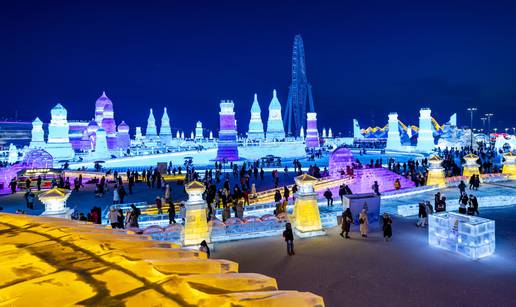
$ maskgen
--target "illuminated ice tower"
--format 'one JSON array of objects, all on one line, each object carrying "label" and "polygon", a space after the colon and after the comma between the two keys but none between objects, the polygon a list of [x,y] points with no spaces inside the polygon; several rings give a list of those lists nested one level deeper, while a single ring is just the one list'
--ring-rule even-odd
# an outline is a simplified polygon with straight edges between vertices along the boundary
[{"label": "illuminated ice tower", "polygon": [[307,122],[306,139],[305,143],[307,148],[314,148],[319,147],[319,138],[317,126],[317,113],[313,112],[309,112],[308,114],[307,112]]},{"label": "illuminated ice tower", "polygon": [[113,104],[112,103],[105,93],[104,90],[102,94],[97,100],[95,106],[95,120],[99,126],[101,126],[104,115],[104,109],[106,104],[109,103]]},{"label": "illuminated ice tower", "polygon": [[398,114],[393,112],[389,114],[388,127],[388,131],[386,147],[387,150],[394,150],[398,151],[401,150],[401,142],[399,130]]},{"label": "illuminated ice tower", "polygon": [[311,86],[308,82],[307,78],[305,62],[305,56],[303,42],[301,35],[297,34],[295,37],[293,48],[292,61],[292,79],[291,84],[289,87],[289,93],[284,116],[286,123],[286,128],[289,135],[298,135],[300,131],[301,127],[306,127],[306,121],[307,104],[308,102],[309,112],[314,112],[314,104],[312,95]]},{"label": "illuminated ice tower", "polygon": [[218,147],[216,160],[221,161],[235,161],[239,159],[238,151],[237,136],[237,128],[236,124],[234,108],[234,104],[232,100],[222,100],[220,104],[220,108],[221,110],[219,114],[220,118],[220,125]]},{"label": "illuminated ice tower", "polygon": [[417,145],[416,150],[423,152],[429,152],[433,150],[435,146],[432,128],[431,110],[427,108],[422,108],[420,111],[419,124],[419,128],[417,141]]},{"label": "illuminated ice tower", "polygon": [[110,158],[110,154],[108,148],[106,131],[102,128],[101,128],[97,130],[96,135],[95,152],[94,150],[93,157],[97,160],[105,160]]},{"label": "illuminated ice tower", "polygon": [[125,150],[129,148],[130,144],[130,138],[129,131],[130,129],[128,125],[123,121],[118,125],[118,133],[117,138],[118,144],[118,148],[121,149]]},{"label": "illuminated ice tower", "polygon": [[468,179],[473,175],[480,175],[480,168],[479,170],[480,165],[476,163],[479,158],[477,155],[471,153],[463,157],[465,161],[465,162],[463,166],[463,176],[467,177]]},{"label": "illuminated ice tower", "polygon": [[365,137],[361,134],[361,133],[359,124],[357,119],[353,119],[353,137],[356,139],[361,139]]},{"label": "illuminated ice tower", "polygon": [[431,185],[436,185],[442,188],[446,186],[445,171],[441,164],[442,164],[442,160],[436,155],[435,155],[428,159],[430,166],[428,170],[427,181],[426,185],[430,186]]},{"label": "illuminated ice tower", "polygon": [[158,139],[157,130],[155,122],[155,117],[154,117],[152,108],[151,107],[148,119],[146,133],[145,138],[147,142],[156,142]]},{"label": "illuminated ice tower", "polygon": [[65,160],[72,160],[75,154],[72,148],[69,137],[69,125],[67,119],[67,111],[61,104],[57,104],[51,111],[51,121],[48,127],[49,132],[48,135],[48,140],[46,148],[46,151],[50,153],[54,159],[54,161]]},{"label": "illuminated ice tower", "polygon": [[192,181],[184,187],[188,195],[188,200],[185,205],[185,221],[183,237],[183,246],[198,246],[204,239],[208,244],[210,241],[210,236],[207,218],[207,207],[206,202],[203,198],[202,195],[205,190],[205,186],[201,183],[197,181]]},{"label": "illuminated ice tower", "polygon": [[161,143],[168,146],[171,145],[172,139],[172,134],[170,126],[170,120],[167,112],[167,108],[165,106],[163,113],[162,119],[161,120],[161,124],[159,137],[161,141]]},{"label": "illuminated ice tower", "polygon": [[292,218],[295,233],[300,237],[309,237],[323,235],[326,233],[322,230],[322,226],[319,209],[317,202],[317,193],[314,192],[314,185],[317,181],[316,178],[306,174],[304,174],[294,178],[299,190],[295,193],[295,203]]},{"label": "illuminated ice tower", "polygon": [[203,135],[203,128],[202,123],[201,121],[197,121],[196,125],[195,134],[195,138],[196,140],[200,140],[204,138]]},{"label": "illuminated ice tower", "polygon": [[248,138],[250,140],[263,140],[264,138],[264,132],[263,123],[261,115],[261,109],[258,102],[257,98],[257,94],[255,92],[254,96],[254,100],[251,109],[251,117],[249,125]]},{"label": "illuminated ice tower", "polygon": [[107,99],[104,106],[103,118],[100,127],[104,129],[106,133],[107,139],[107,144],[109,149],[115,149],[117,145],[116,124],[114,118],[114,114],[113,105],[110,99],[105,96],[104,92],[103,95]]},{"label": "illuminated ice tower", "polygon": [[46,145],[44,138],[43,122],[37,117],[32,123],[31,140],[29,147],[30,149],[34,149],[39,148],[44,149]]},{"label": "illuminated ice tower", "polygon": [[281,140],[285,139],[285,133],[282,119],[281,114],[281,104],[277,98],[277,94],[276,90],[273,90],[273,97],[269,106],[269,115],[267,125],[267,130],[266,137],[268,141]]}]

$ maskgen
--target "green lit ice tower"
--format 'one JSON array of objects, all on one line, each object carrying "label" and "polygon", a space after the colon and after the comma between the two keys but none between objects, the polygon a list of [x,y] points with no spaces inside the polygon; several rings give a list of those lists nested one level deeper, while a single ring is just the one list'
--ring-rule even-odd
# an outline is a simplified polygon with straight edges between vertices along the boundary
[{"label": "green lit ice tower", "polygon": [[264,131],[262,119],[261,114],[261,109],[258,102],[257,98],[257,94],[255,92],[254,96],[254,100],[251,109],[251,117],[249,125],[248,138],[250,140],[263,140],[264,138]]},{"label": "green lit ice tower", "polygon": [[269,115],[267,124],[267,128],[266,139],[269,141],[277,141],[285,139],[285,132],[282,119],[281,112],[281,105],[278,99],[276,90],[273,90],[273,97],[269,106]]}]

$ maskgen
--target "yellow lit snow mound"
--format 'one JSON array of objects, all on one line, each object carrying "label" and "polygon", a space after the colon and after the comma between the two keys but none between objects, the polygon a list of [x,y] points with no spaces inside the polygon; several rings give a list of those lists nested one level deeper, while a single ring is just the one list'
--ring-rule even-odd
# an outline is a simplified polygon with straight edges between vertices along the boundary
[{"label": "yellow lit snow mound", "polygon": [[68,306],[73,305],[98,306],[324,306],[323,299],[311,293],[292,291],[279,291],[275,279],[258,274],[248,273],[238,273],[238,263],[219,259],[206,259],[206,254],[198,251],[182,249],[176,244],[150,240],[143,236],[132,235],[119,230],[106,229],[99,225],[86,224],[62,219],[37,217],[24,215],[0,214],[0,306]]}]

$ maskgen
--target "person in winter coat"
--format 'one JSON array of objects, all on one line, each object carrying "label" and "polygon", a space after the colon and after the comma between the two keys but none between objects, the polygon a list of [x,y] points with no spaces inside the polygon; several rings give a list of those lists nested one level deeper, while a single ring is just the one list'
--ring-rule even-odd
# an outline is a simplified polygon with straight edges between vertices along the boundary
[{"label": "person in winter coat", "polygon": [[340,234],[340,236],[344,237],[344,232],[345,234],[345,238],[348,239],[350,238],[349,235],[351,225],[353,222],[352,214],[350,208],[346,208],[342,215],[342,230]]},{"label": "person in winter coat", "polygon": [[364,208],[359,215],[360,232],[362,237],[367,237],[368,229],[368,221],[367,212],[365,208]]},{"label": "person in winter coat", "polygon": [[174,223],[175,224],[176,224],[175,217],[175,205],[172,203],[170,203],[168,211],[169,223],[170,224]]},{"label": "person in winter coat", "polygon": [[341,200],[342,205],[344,203],[343,200],[344,195],[348,194],[347,193],[346,189],[345,189],[344,185],[340,185],[339,190],[338,192]]},{"label": "person in winter coat", "polygon": [[332,197],[333,195],[330,189],[329,188],[325,191],[324,196],[327,200],[327,205],[328,207],[333,206],[333,197]]},{"label": "person in winter coat", "polygon": [[417,227],[425,227],[425,222],[427,218],[426,204],[423,202],[419,202],[418,213],[418,220],[416,224]]},{"label": "person in winter coat", "polygon": [[274,197],[275,202],[278,203],[281,199],[282,198],[281,194],[279,190],[276,190]]},{"label": "person in winter coat", "polygon": [[120,185],[118,189],[119,199],[120,197],[120,203],[122,204],[124,203],[124,199],[127,193],[126,192],[123,186],[124,185]]},{"label": "person in winter coat", "polygon": [[383,233],[384,239],[385,241],[389,241],[391,239],[392,235],[392,220],[389,215],[388,213],[384,213],[382,218],[383,224]]},{"label": "person in winter coat", "polygon": [[199,250],[206,253],[207,254],[207,258],[210,258],[210,249],[206,241],[204,240],[200,243],[200,246]]},{"label": "person in winter coat", "polygon": [[464,192],[465,194],[466,185],[462,179],[458,186],[461,196]]},{"label": "person in winter coat", "polygon": [[158,195],[155,202],[158,214],[163,214],[162,207],[162,201],[160,197]]},{"label": "person in winter coat", "polygon": [[459,201],[459,213],[463,214],[467,214],[467,207],[469,200],[469,199],[466,193],[463,193],[460,198]]},{"label": "person in winter coat", "polygon": [[479,205],[477,197],[471,194],[469,199],[471,204],[471,206],[473,209],[473,213],[477,215],[479,215],[479,213],[478,209]]},{"label": "person in winter coat", "polygon": [[121,229],[124,229],[125,219],[123,212],[123,210],[119,208],[117,211],[117,223],[118,223],[117,227]]},{"label": "person in winter coat", "polygon": [[283,238],[284,238],[287,245],[287,252],[289,256],[295,255],[293,242],[294,240],[294,238],[292,228],[290,223],[286,223],[284,232],[283,233]]},{"label": "person in winter coat", "polygon": [[114,229],[118,228],[118,213],[113,205],[110,209],[108,216],[108,218],[110,222],[112,229]]},{"label": "person in winter coat", "polygon": [[113,190],[113,204],[119,204],[120,202],[120,197],[119,192],[117,186],[115,186]]}]

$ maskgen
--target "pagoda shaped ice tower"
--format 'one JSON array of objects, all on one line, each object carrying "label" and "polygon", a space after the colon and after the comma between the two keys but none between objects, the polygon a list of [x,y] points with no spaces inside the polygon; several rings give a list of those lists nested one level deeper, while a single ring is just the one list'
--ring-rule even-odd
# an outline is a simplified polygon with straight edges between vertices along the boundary
[{"label": "pagoda shaped ice tower", "polygon": [[285,134],[283,122],[281,114],[281,104],[277,98],[277,94],[276,90],[273,90],[273,97],[269,106],[269,115],[267,125],[267,130],[266,137],[267,141],[282,140],[285,138]]},{"label": "pagoda shaped ice tower", "polygon": [[172,134],[170,126],[170,120],[167,112],[167,108],[165,106],[163,113],[162,119],[161,120],[161,124],[159,137],[161,141],[161,143],[165,145],[170,146],[172,141]]},{"label": "pagoda shaped ice tower", "polygon": [[307,112],[307,123],[306,138],[305,143],[307,148],[315,148],[319,147],[319,136],[317,126],[317,113],[313,112],[309,112],[308,114]]},{"label": "pagoda shaped ice tower", "polygon": [[238,151],[237,136],[237,128],[236,124],[234,108],[234,104],[232,100],[222,100],[220,104],[220,125],[218,147],[216,160],[221,161],[235,161],[239,159]]},{"label": "pagoda shaped ice tower", "polygon": [[200,140],[204,138],[203,135],[203,128],[202,123],[201,121],[197,121],[195,131],[195,138],[196,140]]},{"label": "pagoda shaped ice tower", "polygon": [[147,142],[156,142],[158,139],[157,130],[155,122],[155,117],[154,117],[152,108],[151,107],[150,112],[148,119],[146,131],[145,138]]},{"label": "pagoda shaped ice tower", "polygon": [[94,150],[93,157],[97,160],[106,160],[110,158],[110,154],[108,148],[106,131],[102,128],[101,128],[97,130],[96,135],[95,152]]},{"label": "pagoda shaped ice tower", "polygon": [[251,117],[249,125],[248,138],[250,140],[263,140],[264,138],[264,133],[263,122],[261,116],[261,109],[258,102],[257,98],[257,94],[255,92],[254,96],[254,100],[251,109]]},{"label": "pagoda shaped ice tower", "polygon": [[388,127],[388,131],[386,147],[387,150],[394,150],[398,151],[401,150],[401,142],[399,130],[398,115],[398,114],[393,112],[389,114]]},{"label": "pagoda shaped ice tower", "polygon": [[35,149],[37,148],[44,149],[46,145],[44,138],[43,122],[37,117],[32,123],[31,137],[31,141],[29,147],[31,149]]},{"label": "pagoda shaped ice tower", "polygon": [[67,111],[61,104],[57,104],[51,111],[51,121],[48,127],[49,132],[48,135],[48,141],[45,150],[50,153],[56,162],[60,160],[72,160],[75,154],[70,142],[69,135],[69,124],[67,120]]},{"label": "pagoda shaped ice tower", "polygon": [[432,129],[432,125],[431,110],[427,108],[422,108],[420,111],[419,124],[419,128],[417,142],[417,150],[423,152],[429,152],[433,150],[435,146],[433,134]]}]

